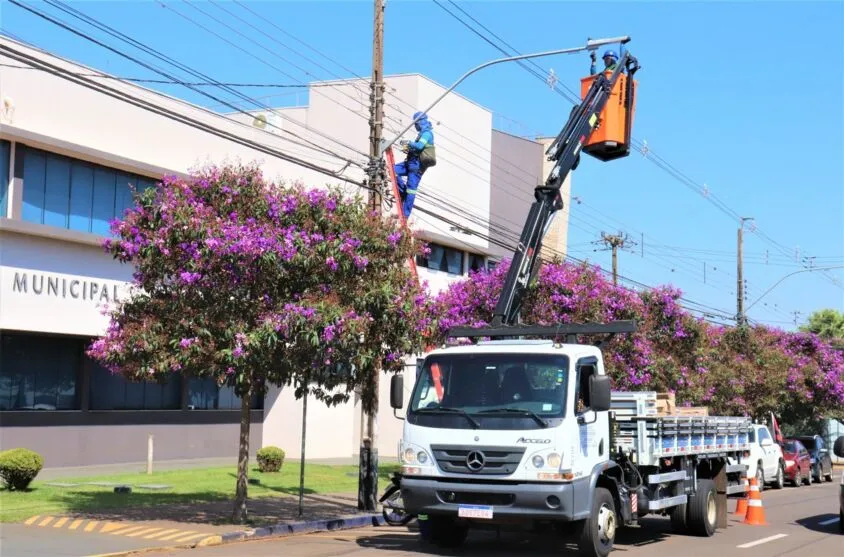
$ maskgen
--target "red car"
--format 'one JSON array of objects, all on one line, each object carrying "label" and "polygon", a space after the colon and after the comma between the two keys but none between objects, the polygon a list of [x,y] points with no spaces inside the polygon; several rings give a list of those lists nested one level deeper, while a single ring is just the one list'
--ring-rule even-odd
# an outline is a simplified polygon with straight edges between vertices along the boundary
[{"label": "red car", "polygon": [[792,482],[795,487],[799,487],[803,482],[808,486],[811,482],[811,474],[812,466],[810,454],[803,444],[799,440],[793,439],[785,439],[782,445],[782,451],[785,464],[785,468],[784,473],[786,478]]}]

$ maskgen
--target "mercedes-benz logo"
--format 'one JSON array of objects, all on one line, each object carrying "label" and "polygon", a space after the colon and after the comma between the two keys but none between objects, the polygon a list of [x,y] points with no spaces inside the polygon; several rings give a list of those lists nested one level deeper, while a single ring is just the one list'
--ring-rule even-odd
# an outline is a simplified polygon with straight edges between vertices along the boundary
[{"label": "mercedes-benz logo", "polygon": [[480,470],[484,467],[485,463],[485,455],[480,451],[471,451],[466,458],[466,464],[469,469],[476,472]]}]

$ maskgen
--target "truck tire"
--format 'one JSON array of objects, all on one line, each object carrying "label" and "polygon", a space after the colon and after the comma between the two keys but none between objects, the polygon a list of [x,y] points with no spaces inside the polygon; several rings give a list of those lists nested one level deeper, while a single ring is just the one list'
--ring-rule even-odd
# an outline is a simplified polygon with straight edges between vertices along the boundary
[{"label": "truck tire", "polygon": [[778,465],[776,476],[773,485],[774,489],[783,489],[784,485],[784,466],[781,461]]},{"label": "truck tire", "polygon": [[680,534],[684,534],[688,532],[687,508],[687,504],[682,504],[671,508],[670,517],[670,522],[673,532]]},{"label": "truck tire", "polygon": [[468,534],[468,527],[458,524],[456,520],[447,517],[437,516],[429,516],[429,529],[428,538],[432,543],[441,548],[456,548],[461,546],[464,542]]},{"label": "truck tire", "polygon": [[708,537],[712,536],[716,529],[717,516],[716,493],[714,481],[707,479],[702,479],[698,481],[697,492],[689,498],[688,507],[688,518],[689,528],[692,533],[699,536]]},{"label": "truck tire", "polygon": [[764,491],[766,481],[765,476],[764,469],[762,461],[758,461],[756,475],[759,491],[760,493]]},{"label": "truck tire", "polygon": [[607,557],[612,550],[617,529],[619,524],[614,500],[610,492],[605,488],[599,487],[595,489],[590,517],[578,523],[576,533],[580,555],[587,557]]}]

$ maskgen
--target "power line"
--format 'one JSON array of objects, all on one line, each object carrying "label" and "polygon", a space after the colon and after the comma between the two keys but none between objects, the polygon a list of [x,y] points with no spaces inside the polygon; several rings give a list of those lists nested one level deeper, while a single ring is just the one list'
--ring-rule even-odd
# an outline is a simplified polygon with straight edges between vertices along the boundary
[{"label": "power line", "polygon": [[[14,4],[68,31],[131,61],[179,83],[200,94],[227,106],[251,118],[253,115],[213,95],[195,87],[190,86],[167,72],[106,44],[91,36],[41,11],[25,5],[18,0],[8,0]],[[69,6],[65,6],[55,0],[46,0],[47,3],[74,17],[91,25],[124,42],[133,46],[194,76],[219,84],[219,82],[200,72],[196,71],[123,33]],[[318,151],[333,155],[352,164],[362,167],[361,163],[357,163],[312,142],[293,132],[268,123],[282,132],[293,136],[310,145]],[[288,121],[359,154],[363,154],[326,134],[310,128],[293,120]],[[235,89],[219,85],[217,86],[245,100],[252,100],[255,104],[261,105]],[[278,116],[287,119],[284,115]]]},{"label": "power line", "polygon": [[[683,184],[699,193],[708,201],[735,221],[740,221],[740,215],[728,206],[705,186],[701,187],[690,178],[647,147],[646,143],[634,138],[630,142],[639,149],[646,158],[670,174]],[[494,43],[487,37],[472,27],[455,13],[450,11],[437,0],[434,0],[437,5],[483,40],[501,52],[508,56],[512,54]],[[454,6],[487,31],[518,54],[520,52],[511,46],[463,9],[456,5],[453,1],[449,0]],[[788,249],[757,228],[755,234],[778,249],[787,253]],[[578,104],[577,96],[573,99],[555,85],[551,88],[574,104]],[[830,276],[826,270],[822,274],[840,288],[844,289],[844,287],[837,278]],[[546,78],[522,65],[530,73],[545,82]],[[536,62],[532,62],[534,66],[541,68]]]}]

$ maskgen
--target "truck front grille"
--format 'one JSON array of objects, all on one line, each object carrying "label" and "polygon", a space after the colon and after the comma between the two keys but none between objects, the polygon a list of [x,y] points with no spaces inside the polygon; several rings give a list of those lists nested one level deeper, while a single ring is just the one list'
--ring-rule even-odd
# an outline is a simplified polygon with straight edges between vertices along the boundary
[{"label": "truck front grille", "polygon": [[480,475],[510,475],[516,471],[525,451],[525,447],[495,447],[448,445],[432,445],[431,449],[434,457],[440,469],[446,473],[454,473]]}]

